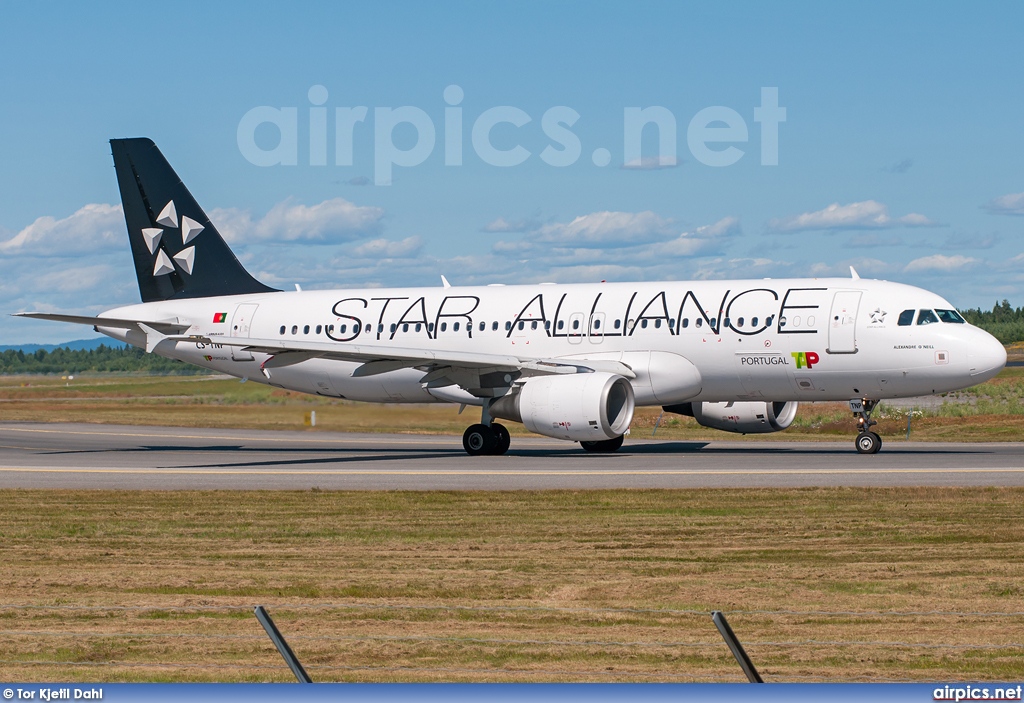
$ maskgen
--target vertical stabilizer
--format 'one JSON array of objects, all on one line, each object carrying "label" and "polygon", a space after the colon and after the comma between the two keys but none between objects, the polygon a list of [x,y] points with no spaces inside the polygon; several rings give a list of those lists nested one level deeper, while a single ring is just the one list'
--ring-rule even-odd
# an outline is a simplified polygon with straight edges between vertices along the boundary
[{"label": "vertical stabilizer", "polygon": [[274,291],[255,279],[246,271],[152,140],[145,138],[111,139],[112,153],[140,291],[143,303],[179,298],[194,298]]}]

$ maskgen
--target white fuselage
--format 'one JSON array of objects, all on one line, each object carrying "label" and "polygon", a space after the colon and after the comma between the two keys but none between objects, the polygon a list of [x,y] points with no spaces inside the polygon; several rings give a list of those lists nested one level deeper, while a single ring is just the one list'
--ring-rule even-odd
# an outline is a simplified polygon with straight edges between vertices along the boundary
[{"label": "white fuselage", "polygon": [[[336,344],[414,348],[436,353],[468,351],[536,359],[569,358],[626,363],[637,375],[632,381],[638,405],[660,405],[691,401],[808,401],[893,398],[945,392],[977,384],[995,375],[1005,364],[1005,350],[991,335],[966,323],[897,324],[904,310],[953,310],[953,306],[934,293],[902,284],[862,279],[761,280],[341,290],[285,292],[153,302],[108,311],[104,316],[190,324],[187,334]],[[406,368],[365,377],[352,376],[359,363],[317,358],[260,373],[270,355],[202,342],[169,341],[157,346],[156,353],[220,372],[302,392],[367,401],[400,402],[484,402],[457,387],[425,389],[422,369]],[[98,327],[105,334],[143,347],[145,340],[138,332]]]}]

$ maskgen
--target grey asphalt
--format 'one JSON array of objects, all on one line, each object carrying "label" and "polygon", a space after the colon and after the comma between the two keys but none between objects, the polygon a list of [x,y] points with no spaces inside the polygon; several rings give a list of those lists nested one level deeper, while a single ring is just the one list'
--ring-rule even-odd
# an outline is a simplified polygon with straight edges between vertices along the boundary
[{"label": "grey asphalt", "polygon": [[0,488],[189,489],[409,489],[413,490],[534,489],[856,486],[1024,486],[1024,443],[941,443],[887,442],[878,455],[857,455],[852,440],[834,443],[721,441],[703,442],[628,440],[620,452],[609,455],[587,454],[574,444],[539,438],[513,438],[512,450],[503,457],[470,457],[464,453],[458,437],[335,433],[318,431],[290,432],[71,424],[1,423],[0,428]]}]

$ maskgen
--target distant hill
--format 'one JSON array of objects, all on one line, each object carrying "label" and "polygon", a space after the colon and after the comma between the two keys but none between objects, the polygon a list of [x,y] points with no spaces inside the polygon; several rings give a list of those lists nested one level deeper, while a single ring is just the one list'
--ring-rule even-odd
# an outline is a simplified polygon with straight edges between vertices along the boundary
[{"label": "distant hill", "polygon": [[56,344],[34,344],[6,345],[0,346],[0,352],[11,350],[20,350],[27,354],[31,354],[41,349],[47,352],[51,352],[59,348],[65,348],[73,350],[92,350],[104,345],[109,348],[124,348],[126,344],[108,337],[101,337],[99,338],[74,340],[68,342]]}]

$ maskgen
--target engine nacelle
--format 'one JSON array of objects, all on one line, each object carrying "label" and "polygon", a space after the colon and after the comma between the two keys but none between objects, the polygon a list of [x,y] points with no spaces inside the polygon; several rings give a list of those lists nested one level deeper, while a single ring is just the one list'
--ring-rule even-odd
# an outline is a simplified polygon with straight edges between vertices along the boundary
[{"label": "engine nacelle", "polygon": [[532,432],[553,438],[576,441],[598,441],[615,438],[624,434],[632,420],[635,404],[632,386],[625,377],[606,372],[538,376],[527,379],[516,393],[501,397],[490,405],[490,414],[494,417],[521,422]]},{"label": "engine nacelle", "polygon": [[742,434],[767,433],[782,431],[789,427],[795,418],[798,407],[798,402],[758,402],[745,401],[741,402],[696,402],[664,407],[667,411],[694,417],[701,426]]}]

